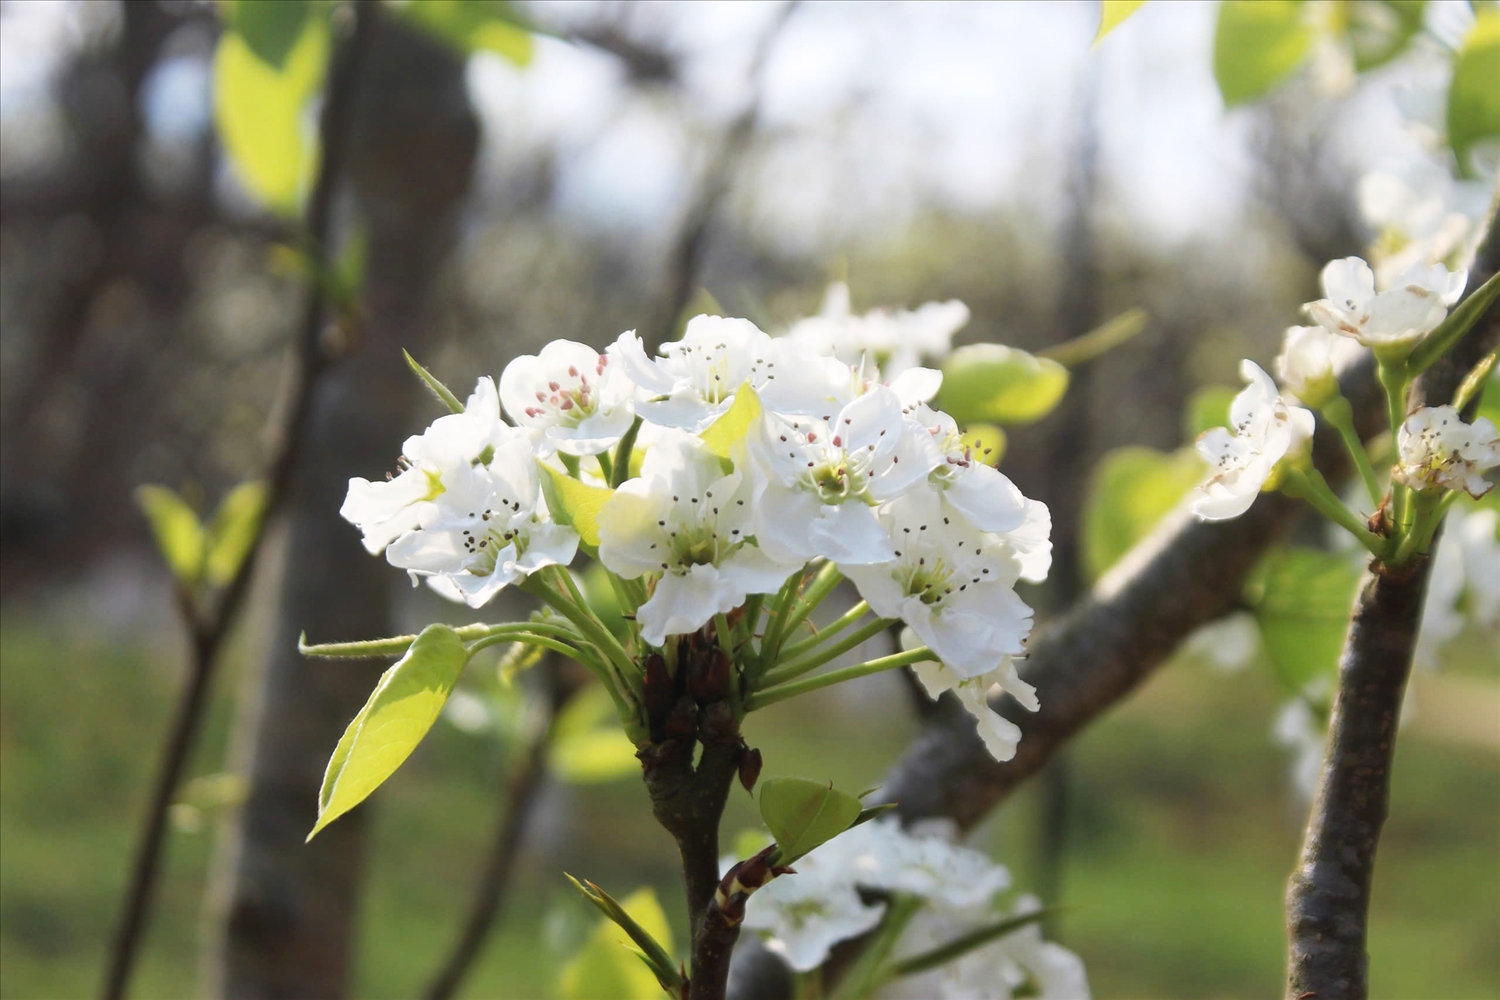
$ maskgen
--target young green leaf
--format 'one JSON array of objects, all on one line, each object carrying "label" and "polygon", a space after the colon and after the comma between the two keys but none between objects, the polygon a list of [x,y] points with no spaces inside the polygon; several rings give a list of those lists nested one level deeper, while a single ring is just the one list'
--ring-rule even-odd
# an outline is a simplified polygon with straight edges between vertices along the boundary
[{"label": "young green leaf", "polygon": [[781,850],[780,864],[789,864],[851,827],[863,811],[858,798],[834,789],[829,785],[808,779],[792,777],[776,777],[762,780],[759,801],[761,816]]},{"label": "young green leaf", "polygon": [[1386,63],[1405,51],[1409,43],[1423,27],[1425,0],[1366,0],[1344,6],[1348,17],[1347,31],[1357,71],[1363,73]]},{"label": "young green leaf", "polygon": [[1312,32],[1301,0],[1224,0],[1219,9],[1214,48],[1214,74],[1226,106],[1232,107],[1260,98],[1292,74],[1303,62],[1310,50]]},{"label": "young green leaf", "polygon": [[1005,424],[1020,424],[1035,421],[1049,413],[1063,397],[1069,382],[1069,371],[1056,361],[1035,356],[1024,351],[995,344],[975,344],[958,349],[942,364],[943,380],[937,403],[962,426],[981,421]]},{"label": "young green leaf", "polygon": [[136,490],[137,501],[150,525],[159,550],[175,577],[185,584],[192,585],[200,579],[203,569],[205,541],[205,532],[197,515],[178,494],[166,487],[157,485],[143,485]]},{"label": "young green leaf", "polygon": [[310,12],[309,0],[220,0],[220,8],[228,25],[241,36],[254,56],[276,71],[284,69],[289,55],[300,36]]},{"label": "young green leaf", "polygon": [[1125,447],[1106,454],[1093,473],[1084,509],[1082,553],[1086,575],[1095,580],[1151,531],[1160,519],[1180,503],[1187,493],[1204,478],[1206,466],[1191,447],[1167,454],[1143,447]]},{"label": "young green leaf", "polygon": [[585,545],[597,548],[599,541],[597,517],[604,504],[614,494],[612,489],[590,485],[569,476],[547,465],[539,463],[542,472],[541,483],[549,511],[557,522],[574,527]]},{"label": "young green leaf", "polygon": [[721,458],[729,458],[732,448],[745,438],[754,423],[762,415],[762,406],[758,396],[747,380],[736,392],[734,401],[724,413],[699,435],[711,450]]},{"label": "young green leaf", "polygon": [[267,498],[266,485],[259,480],[236,485],[221,501],[207,530],[207,549],[204,565],[207,578],[212,585],[221,586],[229,582],[236,574],[258,540]]},{"label": "young green leaf", "polygon": [[1206,385],[1198,388],[1189,396],[1184,413],[1184,427],[1187,439],[1191,443],[1204,432],[1215,427],[1226,427],[1230,426],[1229,413],[1231,403],[1240,390],[1236,387],[1221,385]]},{"label": "young green leaf", "polygon": [[401,766],[436,721],[470,655],[458,632],[447,626],[435,623],[421,632],[403,657],[382,676],[370,698],[342,735],[325,771],[316,824],[308,836],[309,840],[328,824],[363,801]]},{"label": "young green leaf", "polygon": [[1277,674],[1289,692],[1300,693],[1308,682],[1319,675],[1331,675],[1336,669],[1354,599],[1361,577],[1359,565],[1344,555],[1310,548],[1288,547],[1272,551],[1257,568],[1246,595],[1256,617],[1265,650]]},{"label": "young green leaf", "polygon": [[1480,140],[1500,138],[1500,71],[1500,11],[1488,6],[1478,10],[1475,21],[1465,38],[1456,58],[1447,101],[1447,124],[1448,138],[1461,171],[1468,177],[1478,174],[1471,152]]},{"label": "young green leaf", "polygon": [[576,784],[604,783],[638,773],[640,766],[635,747],[623,733],[613,701],[601,685],[591,684],[575,695],[557,716],[548,750],[548,764],[554,775],[563,781]]},{"label": "young green leaf", "polygon": [[[673,996],[679,995],[683,981],[670,955],[672,944],[669,924],[652,889],[644,888],[617,902],[596,885],[567,876],[585,897],[605,914],[606,919],[597,925],[581,951],[562,971],[558,991],[563,1000],[595,1000],[606,997],[624,1000],[659,1000],[663,989]],[[632,948],[619,939],[622,928],[639,949]],[[632,953],[645,961],[645,968],[631,957]]]},{"label": "young green leaf", "polygon": [[1145,0],[1102,0],[1101,7],[1101,20],[1093,44],[1097,46],[1103,38],[1144,4]]},{"label": "young green leaf", "polygon": [[410,21],[466,54],[482,51],[494,52],[520,67],[528,66],[533,56],[532,27],[515,5],[504,0],[412,0],[398,9]]},{"label": "young green leaf", "polygon": [[214,59],[214,100],[215,120],[220,140],[248,190],[275,211],[290,215],[296,212],[315,164],[315,137],[304,110],[321,85],[329,53],[328,26],[322,17],[307,17],[280,68],[261,60],[238,30],[225,31],[218,42]]},{"label": "young green leaf", "polygon": [[412,355],[403,349],[403,355],[408,365],[412,370],[444,405],[448,407],[450,413],[463,413],[466,407],[445,385],[414,359]]}]

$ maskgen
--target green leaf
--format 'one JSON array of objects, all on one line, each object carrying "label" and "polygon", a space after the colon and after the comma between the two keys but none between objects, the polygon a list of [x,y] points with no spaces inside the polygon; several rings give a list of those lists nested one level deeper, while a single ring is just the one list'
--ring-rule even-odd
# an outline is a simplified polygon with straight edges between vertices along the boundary
[{"label": "green leaf", "polygon": [[[606,918],[595,927],[581,950],[561,971],[558,990],[561,1000],[660,1000],[663,988],[652,971],[641,963],[624,942],[621,930],[613,920]],[[615,904],[669,956],[672,948],[670,925],[652,889],[641,888]],[[598,905],[587,888],[579,885],[585,896]]]},{"label": "green leaf", "polygon": [[1205,431],[1215,427],[1229,427],[1229,412],[1232,401],[1241,390],[1231,386],[1221,385],[1208,385],[1197,388],[1190,396],[1184,411],[1185,432],[1189,442],[1193,441]]},{"label": "green leaf", "polygon": [[412,355],[403,349],[403,355],[408,365],[412,370],[444,405],[448,407],[450,413],[463,413],[466,406],[445,385],[414,359]]},{"label": "green leaf", "polygon": [[398,9],[408,20],[467,54],[482,51],[494,52],[520,67],[528,66],[533,56],[533,43],[530,24],[515,6],[505,0],[412,0]]},{"label": "green leaf", "polygon": [[730,459],[732,448],[744,439],[755,422],[762,415],[762,406],[757,393],[747,381],[736,390],[734,401],[724,413],[699,435],[712,452],[721,458]]},{"label": "green leaf", "polygon": [[248,190],[280,214],[294,214],[309,183],[316,160],[314,126],[307,112],[309,102],[321,87],[329,51],[328,27],[323,17],[305,17],[300,32],[280,68],[260,59],[244,36],[234,29],[222,33],[214,56],[214,100],[215,120],[220,140]]},{"label": "green leaf", "polygon": [[1302,64],[1310,49],[1312,34],[1301,0],[1225,0],[1220,5],[1215,37],[1214,74],[1226,105],[1232,107],[1260,98],[1286,79]]},{"label": "green leaf", "polygon": [[1480,140],[1500,138],[1500,77],[1500,10],[1486,8],[1480,10],[1457,55],[1447,101],[1447,122],[1448,138],[1463,175],[1472,177],[1479,175],[1471,156],[1472,149]]},{"label": "green leaf", "polygon": [[1365,0],[1343,6],[1348,16],[1347,31],[1357,71],[1365,72],[1384,64],[1404,52],[1412,38],[1423,28],[1425,0]]},{"label": "green leaf", "polygon": [[343,734],[328,764],[319,797],[318,817],[309,840],[328,824],[363,801],[401,766],[436,721],[470,655],[460,635],[447,625],[433,624],[422,631],[404,656],[382,676],[370,698]]},{"label": "green leaf", "polygon": [[284,68],[288,57],[302,32],[310,11],[310,4],[305,0],[221,0],[220,7],[228,26],[240,35],[256,58],[278,71]]},{"label": "green leaf", "polygon": [[1097,46],[1103,38],[1144,4],[1145,0],[1102,0],[1101,6],[1102,10],[1101,21],[1094,40],[1093,44]]},{"label": "green leaf", "polygon": [[1051,411],[1063,397],[1069,382],[1069,371],[1056,361],[1038,357],[1024,351],[995,344],[977,344],[959,348],[942,363],[943,381],[938,398],[940,407],[950,413],[960,425],[978,422],[1013,424],[1028,423],[1039,419]]},{"label": "green leaf", "polygon": [[640,766],[635,747],[622,731],[613,701],[601,685],[592,683],[572,698],[556,719],[549,747],[548,765],[560,780],[576,784],[604,783],[639,773]]},{"label": "green leaf", "polygon": [[833,789],[831,785],[797,777],[775,777],[761,780],[759,803],[762,818],[781,850],[781,864],[788,864],[848,829],[860,815],[862,807],[857,797]]},{"label": "green leaf", "polygon": [[259,481],[251,481],[237,485],[221,501],[207,530],[206,577],[214,586],[223,586],[234,577],[260,537],[260,528],[267,501],[266,483]]},{"label": "green leaf", "polygon": [[1106,454],[1094,471],[1083,515],[1083,568],[1090,579],[1097,579],[1147,534],[1205,475],[1205,465],[1192,448],[1165,453],[1142,447],[1125,447]]},{"label": "green leaf", "polygon": [[167,487],[156,485],[143,485],[136,490],[136,499],[150,525],[159,550],[175,577],[185,584],[192,585],[200,579],[203,568],[205,544],[205,531],[197,515],[179,495]]},{"label": "green leaf", "polygon": [[597,520],[599,512],[613,494],[613,490],[584,483],[542,463],[538,463],[543,472],[541,483],[550,513],[557,523],[574,526],[584,544],[597,548],[599,541]]},{"label": "green leaf", "polygon": [[1260,627],[1263,645],[1278,676],[1291,693],[1301,692],[1308,681],[1322,674],[1332,674],[1336,669],[1361,571],[1348,555],[1301,547],[1288,547],[1274,550],[1258,565],[1246,595]]}]

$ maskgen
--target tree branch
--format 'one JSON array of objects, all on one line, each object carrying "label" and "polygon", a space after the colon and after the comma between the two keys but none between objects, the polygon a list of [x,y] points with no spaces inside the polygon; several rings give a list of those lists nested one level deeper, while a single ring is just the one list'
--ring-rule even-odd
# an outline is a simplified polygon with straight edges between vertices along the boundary
[{"label": "tree branch", "polygon": [[[1356,600],[1339,665],[1339,676],[1323,766],[1298,865],[1289,880],[1286,897],[1288,939],[1287,1000],[1362,1000],[1368,992],[1367,920],[1376,849],[1387,813],[1397,724],[1416,643],[1432,560],[1424,558],[1408,566],[1388,568],[1375,559],[1369,565]],[[1452,352],[1418,381],[1413,405],[1447,404],[1466,373],[1500,340],[1500,320],[1491,309]],[[1500,262],[1500,243],[1492,229],[1469,276],[1468,293],[1479,287]]]},{"label": "tree branch", "polygon": [[[310,289],[295,347],[298,365],[290,392],[292,404],[279,431],[267,476],[267,498],[257,537],[249,553],[210,611],[200,612],[185,592],[180,602],[193,641],[188,680],[174,714],[169,739],[161,759],[108,960],[102,994],[108,1000],[118,1000],[125,995],[157,881],[166,829],[166,818],[199,730],[219,651],[243,603],[258,560],[264,530],[285,499],[311,403],[312,389],[329,361],[321,346],[325,316],[322,289]],[[378,4],[363,2],[355,4],[352,33],[331,62],[320,128],[323,157],[307,209],[306,221],[311,253],[323,256],[329,236],[333,198],[341,171],[351,122],[355,87],[375,29]]]}]

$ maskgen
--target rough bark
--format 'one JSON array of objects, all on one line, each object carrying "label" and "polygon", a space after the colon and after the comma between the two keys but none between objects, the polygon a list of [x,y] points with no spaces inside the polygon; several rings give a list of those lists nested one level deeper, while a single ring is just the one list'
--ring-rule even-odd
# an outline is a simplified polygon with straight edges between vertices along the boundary
[{"label": "rough bark", "polygon": [[[1367,924],[1377,845],[1388,811],[1397,724],[1420,624],[1432,564],[1426,558],[1394,569],[1372,560],[1357,597],[1343,649],[1324,762],[1299,861],[1289,881],[1286,896],[1288,939],[1287,1000],[1361,1000],[1368,995]],[[1500,318],[1492,308],[1453,352],[1418,381],[1410,406],[1447,404],[1468,370],[1500,341]],[[1500,264],[1500,242],[1492,231],[1471,272],[1467,291],[1477,289]]]},{"label": "rough bark", "polygon": [[337,514],[350,476],[376,476],[396,459],[392,443],[408,431],[419,390],[402,361],[401,347],[421,348],[426,290],[451,240],[454,214],[468,186],[477,140],[477,123],[468,104],[460,60],[439,43],[385,18],[360,87],[349,166],[369,242],[360,351],[323,384],[313,403],[308,441],[295,471],[287,513],[285,566],[271,648],[240,743],[245,748],[249,793],[236,830],[224,847],[211,903],[219,929],[208,971],[213,994],[240,998],[345,996],[349,988],[355,911],[368,813],[357,809],[308,845],[324,764],[343,729],[369,695],[380,668],[334,661],[307,661],[297,653],[297,636],[304,630],[315,640],[386,634],[390,571],[363,551],[357,535]]}]

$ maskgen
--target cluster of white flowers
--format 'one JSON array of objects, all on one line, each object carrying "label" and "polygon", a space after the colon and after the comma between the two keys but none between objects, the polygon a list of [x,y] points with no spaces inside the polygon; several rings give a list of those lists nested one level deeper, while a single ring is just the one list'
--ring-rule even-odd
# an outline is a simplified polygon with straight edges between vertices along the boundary
[{"label": "cluster of white flowers", "polygon": [[[749,898],[743,927],[761,934],[766,945],[800,972],[820,967],[834,945],[872,929],[884,915],[886,902],[865,902],[860,889],[919,897],[924,903],[894,952],[900,958],[937,947],[978,928],[1038,909],[1036,901],[1027,897],[1010,913],[996,908],[996,896],[1010,887],[1009,872],[981,853],[952,843],[950,826],[937,824],[915,833],[904,830],[893,817],[858,825],[796,861],[796,876],[777,878]],[[973,950],[932,972],[892,983],[890,995],[981,1000],[1006,1000],[1028,984],[1034,995],[1059,1000],[1084,1000],[1090,994],[1082,961],[1074,954],[1041,939],[1039,928],[1034,923]]]},{"label": "cluster of white flowers", "polygon": [[[1012,589],[1019,579],[1042,580],[1050,567],[1049,514],[966,446],[952,418],[928,405],[942,383],[941,372],[914,366],[918,353],[943,349],[968,312],[961,303],[931,304],[915,312],[848,316],[847,293],[836,288],[822,316],[799,323],[785,337],[773,338],[746,320],[699,315],[688,323],[683,337],[650,358],[633,332],[624,333],[604,351],[561,339],[506,366],[498,386],[483,378],[464,412],[442,417],[406,445],[402,473],[382,484],[353,479],[342,514],[364,531],[366,547],[450,597],[477,607],[528,573],[572,559],[580,537],[549,512],[538,478],[570,467],[590,485],[605,486],[610,455],[639,418],[632,476],[606,499],[597,515],[599,561],[622,579],[644,579],[648,596],[635,615],[645,641],[658,646],[670,635],[692,632],[756,594],[774,594],[813,559],[829,559],[850,577],[876,614],[905,621],[944,663],[926,672],[940,688],[986,677],[985,686],[1015,677],[1009,659],[1022,653],[1033,615]],[[726,456],[701,436],[729,411],[747,386],[759,403]],[[885,373],[873,369],[869,353],[877,354]]]},{"label": "cluster of white flowers", "polygon": [[1392,472],[1394,478],[1415,490],[1449,489],[1462,490],[1477,499],[1493,486],[1482,477],[1485,472],[1500,465],[1500,435],[1491,420],[1481,417],[1471,424],[1464,422],[1452,406],[1421,407],[1411,414],[1402,425],[1397,438],[1398,462]]}]

